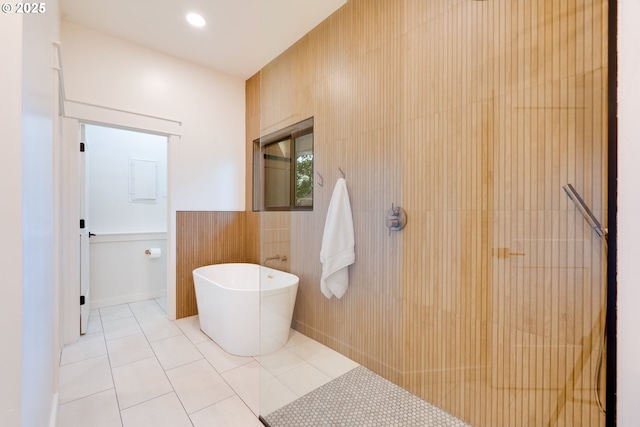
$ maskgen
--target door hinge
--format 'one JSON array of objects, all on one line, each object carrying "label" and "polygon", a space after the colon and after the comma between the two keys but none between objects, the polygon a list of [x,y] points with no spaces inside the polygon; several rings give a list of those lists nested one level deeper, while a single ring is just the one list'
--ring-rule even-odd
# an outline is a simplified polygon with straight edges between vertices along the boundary
[{"label": "door hinge", "polygon": [[80,229],[84,229],[85,227],[85,221],[84,219],[80,219]]},{"label": "door hinge", "polygon": [[80,305],[85,305],[85,296],[82,296],[81,294],[80,299]]},{"label": "door hinge", "polygon": [[80,152],[85,152],[85,144],[84,142],[80,142]]}]

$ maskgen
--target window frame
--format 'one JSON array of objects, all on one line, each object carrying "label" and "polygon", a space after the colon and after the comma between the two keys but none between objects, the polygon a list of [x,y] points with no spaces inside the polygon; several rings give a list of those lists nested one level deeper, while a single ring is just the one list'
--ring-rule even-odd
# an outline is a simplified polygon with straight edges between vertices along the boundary
[{"label": "window frame", "polygon": [[[262,137],[253,141],[253,189],[252,200],[253,204],[252,209],[255,212],[266,211],[313,211],[314,204],[313,200],[314,186],[314,133],[313,129],[314,119],[315,118],[311,117],[302,121]],[[270,207],[265,205],[266,199],[266,181],[264,163],[266,147],[273,145],[286,140],[290,140],[290,154],[289,161],[292,163],[289,171],[289,203],[285,206]],[[312,135],[311,146],[312,164],[310,174],[310,178],[312,182],[311,201],[311,205],[296,205],[296,174],[297,168],[296,145],[297,139],[310,134]]]}]

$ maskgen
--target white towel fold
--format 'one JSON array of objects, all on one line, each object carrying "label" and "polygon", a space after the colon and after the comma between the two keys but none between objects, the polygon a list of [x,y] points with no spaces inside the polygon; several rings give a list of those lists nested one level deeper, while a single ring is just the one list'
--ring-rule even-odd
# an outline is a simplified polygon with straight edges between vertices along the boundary
[{"label": "white towel fold", "polygon": [[348,266],[355,262],[355,253],[354,249],[355,243],[352,213],[345,179],[341,178],[337,182],[329,206],[323,236],[320,258],[323,265],[321,280],[321,291],[325,297],[330,298],[334,295],[338,298],[342,297],[348,288]]}]

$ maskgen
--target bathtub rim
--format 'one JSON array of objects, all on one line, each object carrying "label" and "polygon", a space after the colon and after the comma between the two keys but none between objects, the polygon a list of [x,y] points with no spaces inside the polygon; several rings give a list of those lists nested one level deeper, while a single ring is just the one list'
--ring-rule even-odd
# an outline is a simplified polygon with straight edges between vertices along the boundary
[{"label": "bathtub rim", "polygon": [[[284,289],[289,287],[299,285],[300,277],[292,273],[280,270],[254,263],[242,262],[234,262],[232,263],[221,263],[204,265],[192,270],[192,275],[197,275],[201,278],[209,282],[226,290],[237,292],[255,292],[268,291],[280,289]],[[245,289],[230,287],[219,282],[201,273],[203,271],[217,267],[218,266],[251,266],[252,270],[258,267],[258,273],[265,270],[269,273],[271,271],[283,276],[291,279],[291,281],[274,288],[262,289],[262,283],[261,276],[258,277],[258,287],[251,289]],[[195,285],[195,278],[194,280],[194,287]]]}]

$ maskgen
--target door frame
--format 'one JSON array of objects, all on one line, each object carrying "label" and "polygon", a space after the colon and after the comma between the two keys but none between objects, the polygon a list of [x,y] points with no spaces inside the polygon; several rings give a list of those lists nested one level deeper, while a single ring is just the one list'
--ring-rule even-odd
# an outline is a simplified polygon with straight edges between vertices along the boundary
[{"label": "door frame", "polygon": [[77,341],[80,336],[79,320],[80,316],[80,252],[78,241],[80,216],[79,209],[79,200],[80,177],[78,164],[79,158],[79,133],[81,124],[90,124],[151,133],[166,136],[168,141],[167,170],[167,314],[169,319],[175,319],[176,260],[175,245],[175,212],[172,201],[173,188],[172,181],[174,174],[172,160],[177,152],[177,145],[180,140],[182,123],[177,120],[169,119],[71,101],[65,101],[65,113],[62,119],[63,170],[62,201],[64,214],[62,235],[64,256],[62,258],[63,282],[61,287],[60,308],[61,334],[61,344],[69,344]]}]

